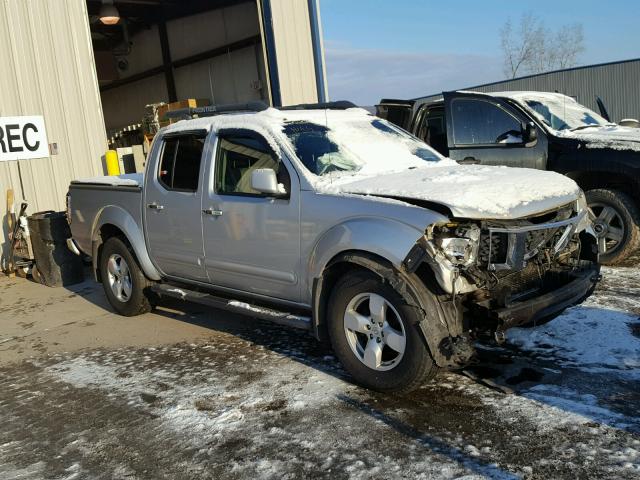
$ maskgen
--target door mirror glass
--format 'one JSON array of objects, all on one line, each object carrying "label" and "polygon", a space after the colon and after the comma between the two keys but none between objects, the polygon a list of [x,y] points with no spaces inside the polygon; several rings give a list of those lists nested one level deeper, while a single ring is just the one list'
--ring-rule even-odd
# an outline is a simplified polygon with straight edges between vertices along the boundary
[{"label": "door mirror glass", "polygon": [[268,168],[260,168],[252,171],[251,176],[251,188],[256,191],[264,194],[275,195],[283,194],[284,187],[279,188],[276,172],[272,169]]},{"label": "door mirror glass", "polygon": [[534,143],[537,139],[537,128],[533,122],[529,122],[524,127],[522,136],[525,144]]}]

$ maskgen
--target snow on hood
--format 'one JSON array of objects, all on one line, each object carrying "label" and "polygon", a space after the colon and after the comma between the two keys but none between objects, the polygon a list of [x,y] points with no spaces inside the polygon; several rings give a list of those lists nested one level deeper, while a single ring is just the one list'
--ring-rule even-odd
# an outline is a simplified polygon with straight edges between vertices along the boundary
[{"label": "snow on hood", "polygon": [[434,202],[447,206],[455,217],[483,219],[507,219],[518,218],[541,213],[577,200],[580,190],[574,181],[562,175],[552,172],[520,168],[467,165],[447,165],[443,166],[426,167],[356,179],[341,178],[339,183],[328,184],[322,189],[329,193],[353,193],[422,200]]},{"label": "snow on hood", "polygon": [[576,131],[559,131],[555,133],[562,138],[572,138],[584,142],[586,148],[607,148],[617,150],[629,150],[640,151],[640,128],[626,127],[616,125],[604,126],[591,127]]},{"label": "snow on hood", "polygon": [[559,137],[575,139],[584,142],[586,148],[606,148],[618,150],[631,150],[640,151],[640,129],[615,125],[579,103],[574,99],[563,94],[546,92],[497,92],[492,95],[500,97],[507,97],[516,101],[535,116]]}]

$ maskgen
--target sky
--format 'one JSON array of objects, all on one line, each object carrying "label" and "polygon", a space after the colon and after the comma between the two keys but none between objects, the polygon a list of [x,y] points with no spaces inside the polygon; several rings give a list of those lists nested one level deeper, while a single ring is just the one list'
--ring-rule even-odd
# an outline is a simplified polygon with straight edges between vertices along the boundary
[{"label": "sky", "polygon": [[583,27],[585,52],[579,56],[578,66],[640,57],[640,0],[595,0],[538,0],[534,2],[516,2],[452,0],[447,1],[407,0],[320,0],[321,15],[329,95],[332,100],[346,99],[365,106],[374,105],[382,98],[412,98],[504,79],[502,53],[500,43],[500,30],[509,17],[516,24],[524,13],[530,12],[539,17],[552,31],[566,24],[582,23]]}]

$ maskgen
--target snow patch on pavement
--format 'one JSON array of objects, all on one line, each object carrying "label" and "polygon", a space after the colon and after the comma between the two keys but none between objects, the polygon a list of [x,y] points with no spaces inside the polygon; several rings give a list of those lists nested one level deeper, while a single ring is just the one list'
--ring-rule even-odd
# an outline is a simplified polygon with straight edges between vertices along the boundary
[{"label": "snow patch on pavement", "polygon": [[530,351],[545,357],[557,359],[560,364],[574,366],[583,370],[598,372],[613,371],[640,379],[640,339],[631,334],[631,325],[638,321],[637,317],[628,314],[590,306],[582,306],[574,307],[556,319],[545,325],[534,328],[521,328],[508,331],[507,336],[510,342],[522,349]]},{"label": "snow patch on pavement", "polygon": [[[305,377],[299,377],[297,365],[287,362],[281,357],[272,360],[280,364],[278,368],[269,368],[265,371],[253,364],[245,365],[248,370],[254,369],[262,374],[253,388],[237,381],[238,377],[215,368],[206,368],[187,382],[189,375],[181,377],[164,368],[148,368],[132,369],[128,362],[98,361],[81,356],[61,362],[46,368],[47,372],[56,378],[77,388],[101,389],[110,397],[124,397],[132,407],[149,408],[150,402],[164,425],[183,434],[189,432],[206,432],[210,435],[237,428],[247,423],[255,412],[268,407],[271,402],[282,399],[285,407],[295,411],[309,407],[318,408],[334,399],[336,394],[345,392],[355,387],[326,373],[316,371]],[[149,393],[154,391],[159,381],[169,387],[161,398]],[[230,365],[241,364],[246,360],[245,356],[235,357]],[[292,377],[297,377],[296,383],[289,383]],[[265,389],[257,388],[266,385]]]},{"label": "snow patch on pavement", "polygon": [[[549,323],[533,328],[517,328],[507,331],[507,338],[510,343],[544,358],[556,360],[559,364],[578,368],[584,371],[613,373],[634,379],[640,379],[640,338],[632,333],[632,327],[639,323],[638,316],[630,313],[627,309],[640,307],[640,286],[637,281],[640,273],[637,269],[617,269],[603,268],[604,281],[595,294],[581,305],[570,309]],[[626,302],[621,306],[618,300],[620,293],[610,294],[613,288],[626,290]]]},{"label": "snow patch on pavement", "polygon": [[571,412],[577,415],[573,418],[585,422],[592,420],[618,428],[627,428],[630,426],[626,416],[612,411],[599,405],[598,399],[595,395],[587,394],[582,394],[572,389],[554,385],[539,384],[527,390],[524,394],[525,396],[543,404],[559,409],[564,412]]}]

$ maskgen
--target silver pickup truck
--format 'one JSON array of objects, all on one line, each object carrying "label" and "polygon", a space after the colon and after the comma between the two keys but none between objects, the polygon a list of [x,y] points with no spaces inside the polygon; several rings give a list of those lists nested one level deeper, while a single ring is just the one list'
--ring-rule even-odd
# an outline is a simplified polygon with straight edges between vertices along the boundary
[{"label": "silver pickup truck", "polygon": [[212,107],[179,112],[189,117],[159,131],[148,156],[145,174],[85,179],[71,182],[68,198],[68,216],[73,236],[72,249],[92,257],[95,274],[114,310],[128,317],[147,312],[164,297],[175,297],[306,329],[320,340],[328,340],[340,361],[357,382],[378,391],[409,391],[434,375],[439,368],[460,368],[472,359],[476,338],[503,339],[506,328],[547,320],[590,295],[599,277],[598,252],[584,195],[573,181],[557,173],[516,168],[461,165],[441,155],[405,131],[345,102],[274,109],[258,104],[229,108]]}]

